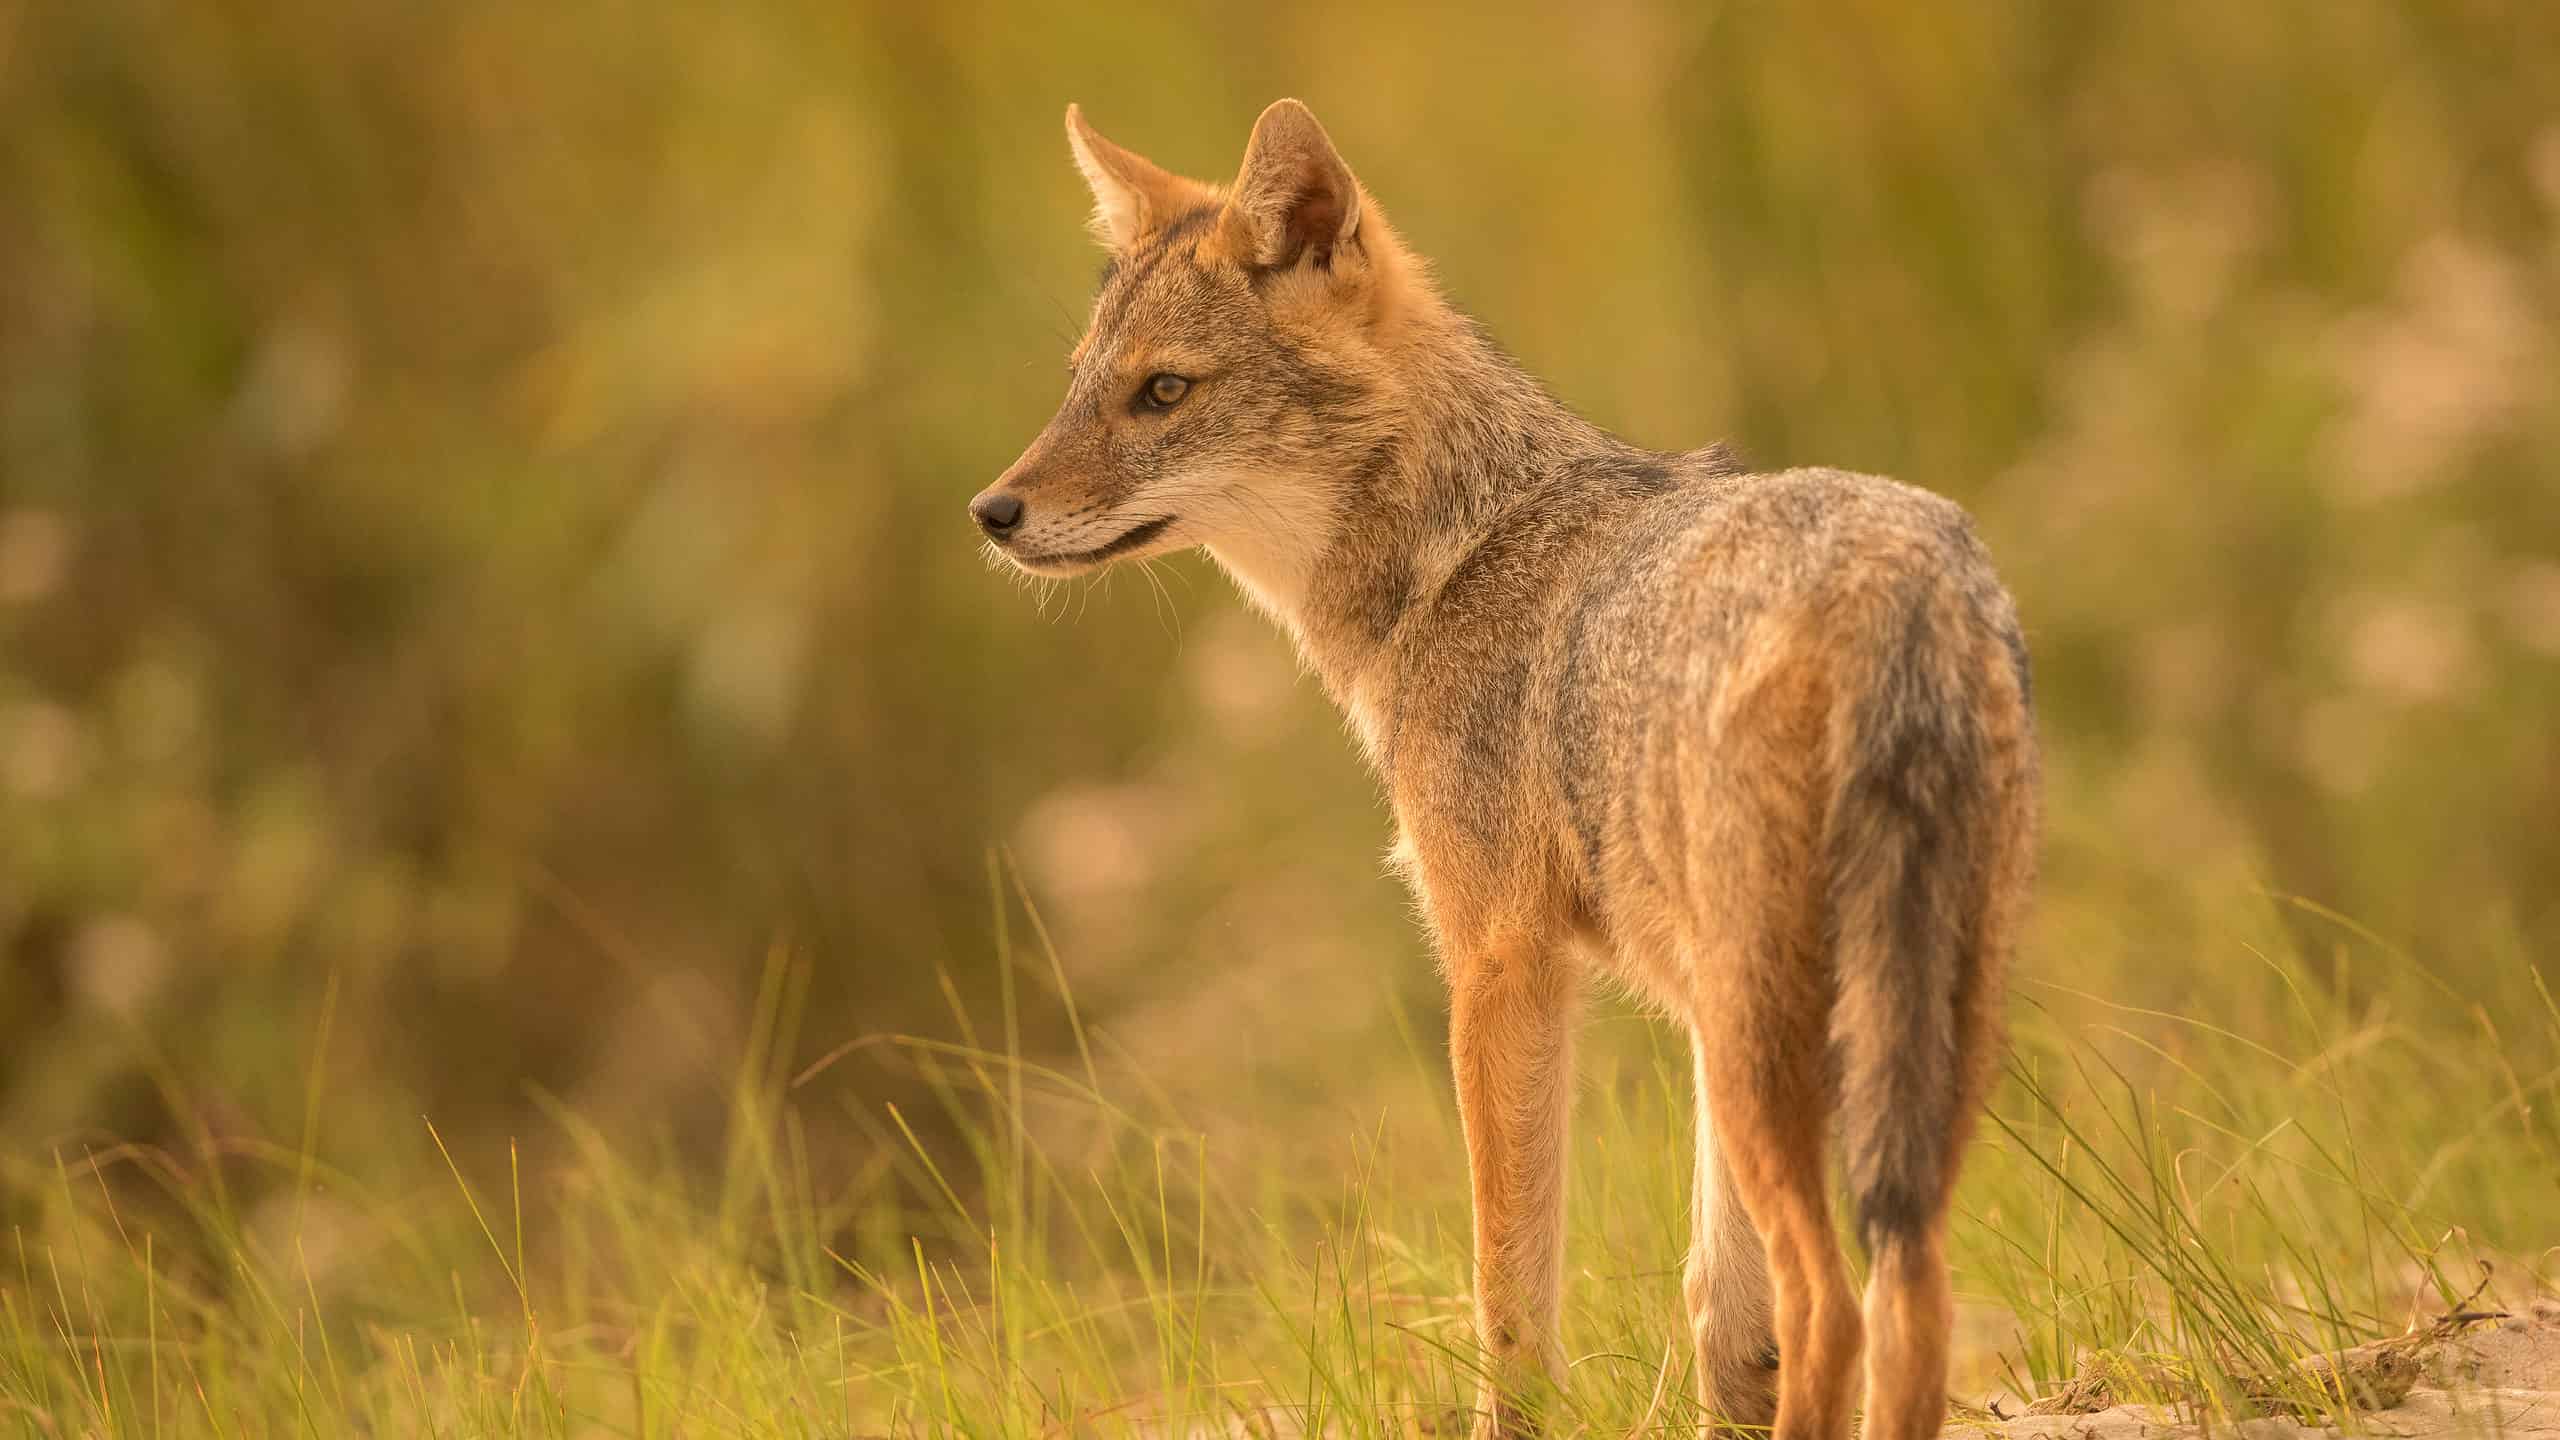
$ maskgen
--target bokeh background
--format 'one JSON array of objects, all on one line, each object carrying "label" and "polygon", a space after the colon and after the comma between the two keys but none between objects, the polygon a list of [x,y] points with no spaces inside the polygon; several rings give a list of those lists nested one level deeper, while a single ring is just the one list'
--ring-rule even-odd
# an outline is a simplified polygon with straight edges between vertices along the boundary
[{"label": "bokeh background", "polygon": [[2206,1012],[2234,915],[2277,913],[2316,949],[2335,910],[2432,970],[2459,1012],[2480,976],[2550,963],[2560,911],[2560,7],[2488,0],[2290,0],[2222,5],[1579,4],[1554,10],[766,4],[0,1],[0,1221],[56,1179],[50,1157],[130,1139],[231,1169],[245,1209],[291,1185],[258,1157],[314,1147],[353,1173],[432,1174],[424,1115],[469,1164],[553,1137],[552,1101],[681,1164],[716,1165],[728,1079],[775,1008],[807,1109],[817,1163],[844,1185],[890,1184],[882,1111],[923,1083],[863,1037],[962,1034],[1005,1004],[1026,1049],[1067,1045],[1060,974],[1116,1061],[1166,1088],[1255,1094],[1274,1129],[1317,1089],[1337,1104],[1393,1034],[1436,1045],[1436,982],[1380,858],[1383,812],[1323,699],[1205,562],[1036,594],[985,567],[960,507],[1046,419],[1097,268],[1059,124],[1066,102],[1168,167],[1224,179],[1267,100],[1301,95],[1445,284],[1574,406],[1642,443],[1891,472],[1972,506],[2028,617],[2052,784],[2046,898],[2026,972],[2135,1003]]}]

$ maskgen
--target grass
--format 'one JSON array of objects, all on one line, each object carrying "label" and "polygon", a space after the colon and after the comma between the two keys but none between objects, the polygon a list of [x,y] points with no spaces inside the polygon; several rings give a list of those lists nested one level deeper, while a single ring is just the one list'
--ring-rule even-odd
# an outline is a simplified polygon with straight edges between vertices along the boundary
[{"label": "grass", "polygon": [[[938,1115],[856,1106],[878,1144],[851,1178],[821,1182],[804,1121],[833,1064],[790,1070],[801,971],[777,960],[737,1076],[725,1167],[706,1181],[622,1149],[565,1106],[550,1107],[566,1165],[473,1169],[433,1129],[420,1175],[342,1175],[313,1144],[246,1158],[289,1184],[290,1207],[245,1210],[206,1158],[117,1148],[7,1162],[25,1213],[0,1246],[0,1434],[993,1436],[1460,1432],[1473,1384],[1461,1150],[1432,1045],[1405,1016],[1397,1066],[1358,1075],[1335,1104],[1363,1106],[1333,1134],[1264,1134],[1250,1112],[1160,1095],[1081,1025],[1065,1057],[1021,1054],[1017,981],[1065,993],[1055,955],[1007,946],[995,1034],[956,1010],[952,1037],[857,1037],[929,1081]],[[2013,1066],[1969,1164],[1956,1229],[1962,1394],[2044,1390],[2101,1350],[2141,1361],[2134,1387],[2210,1420],[2243,1413],[2238,1378],[2403,1326],[2472,1289],[2481,1257],[2539,1242],[2560,1162],[2548,1112],[2560,1071],[2560,1010],[2530,962],[2468,996],[2333,917],[2299,911],[2295,947],[2239,943],[2197,960],[2211,990],[2175,1013],[2116,1004],[2049,979],[2020,981]],[[1678,1296],[1688,1168],[1685,1053],[1661,1026],[1619,1011],[1593,1024],[1576,1132],[1568,1325],[1570,1431],[1690,1433],[1696,1424]],[[2316,1389],[2293,1398],[2316,1415],[2340,1408]]]}]

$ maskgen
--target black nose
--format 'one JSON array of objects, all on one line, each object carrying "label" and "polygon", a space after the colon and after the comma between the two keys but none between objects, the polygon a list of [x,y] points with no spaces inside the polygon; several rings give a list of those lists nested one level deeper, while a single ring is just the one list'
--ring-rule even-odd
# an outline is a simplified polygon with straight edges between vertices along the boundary
[{"label": "black nose", "polygon": [[1023,502],[1015,495],[1000,492],[980,496],[970,504],[970,513],[990,537],[1001,538],[1011,533],[1020,525],[1024,510]]}]

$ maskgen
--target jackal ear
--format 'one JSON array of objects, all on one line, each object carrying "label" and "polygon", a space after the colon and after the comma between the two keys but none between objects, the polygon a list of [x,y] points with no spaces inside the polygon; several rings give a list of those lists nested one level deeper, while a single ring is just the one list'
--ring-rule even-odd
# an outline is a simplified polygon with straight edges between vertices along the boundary
[{"label": "jackal ear", "polygon": [[1147,234],[1190,211],[1214,203],[1216,193],[1206,184],[1170,173],[1103,137],[1085,121],[1078,106],[1070,103],[1066,112],[1066,129],[1074,160],[1095,196],[1096,208],[1090,224],[1098,239],[1115,250],[1127,250]]},{"label": "jackal ear", "polygon": [[1313,113],[1296,99],[1282,99],[1269,106],[1256,122],[1238,178],[1228,197],[1224,224],[1238,257],[1262,268],[1287,268],[1311,258],[1318,269],[1329,268],[1338,253],[1358,249],[1363,202],[1358,184]]}]

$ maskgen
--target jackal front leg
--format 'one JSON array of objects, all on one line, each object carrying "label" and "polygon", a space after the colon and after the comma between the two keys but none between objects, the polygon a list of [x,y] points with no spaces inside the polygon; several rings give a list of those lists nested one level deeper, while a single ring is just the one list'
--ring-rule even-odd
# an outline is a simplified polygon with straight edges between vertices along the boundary
[{"label": "jackal front leg", "polygon": [[1570,1096],[1572,1024],[1578,991],[1569,961],[1559,946],[1509,937],[1450,956],[1452,1058],[1472,1180],[1476,1313],[1491,1380],[1478,1423],[1478,1435],[1518,1436],[1535,1433],[1563,1372],[1558,1321],[1562,1271],[1565,1136]]}]

